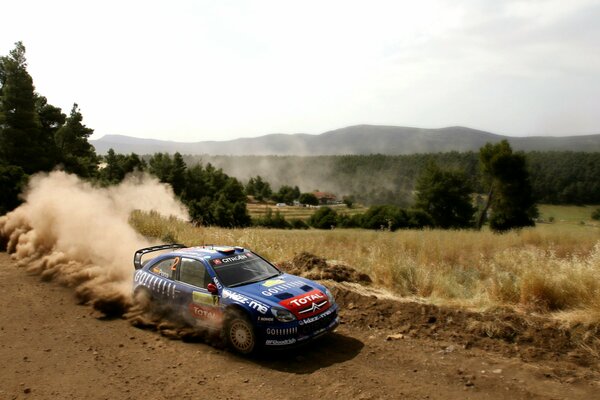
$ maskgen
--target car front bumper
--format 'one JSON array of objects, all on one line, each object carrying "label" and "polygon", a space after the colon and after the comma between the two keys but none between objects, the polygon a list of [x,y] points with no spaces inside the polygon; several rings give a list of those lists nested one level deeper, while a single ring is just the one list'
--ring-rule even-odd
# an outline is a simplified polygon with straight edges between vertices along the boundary
[{"label": "car front bumper", "polygon": [[321,314],[286,324],[270,324],[260,328],[262,335],[264,345],[268,347],[279,348],[296,346],[314,339],[334,330],[339,325],[338,306],[334,305]]}]

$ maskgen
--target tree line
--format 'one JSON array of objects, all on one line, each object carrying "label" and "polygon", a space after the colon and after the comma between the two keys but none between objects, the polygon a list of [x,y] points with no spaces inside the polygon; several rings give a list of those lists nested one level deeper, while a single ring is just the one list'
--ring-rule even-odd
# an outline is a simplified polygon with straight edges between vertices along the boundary
[{"label": "tree line", "polygon": [[[174,193],[188,206],[192,220],[200,224],[230,227],[243,227],[253,224],[245,206],[248,196],[261,200],[289,203],[297,200],[305,204],[317,204],[317,198],[310,192],[301,193],[298,185],[290,185],[300,176],[313,175],[320,183],[337,181],[341,188],[338,192],[350,194],[345,200],[349,206],[354,200],[373,206],[363,215],[347,216],[325,207],[314,214],[307,224],[316,228],[351,227],[378,229],[418,228],[428,226],[443,228],[480,227],[488,219],[492,229],[499,231],[532,224],[536,213],[534,198],[561,201],[577,196],[586,201],[600,203],[597,175],[600,164],[597,153],[513,153],[507,141],[486,145],[477,153],[447,153],[405,156],[345,156],[300,158],[306,170],[296,168],[274,169],[293,175],[274,192],[269,182],[260,175],[251,176],[244,185],[222,168],[209,162],[205,164],[177,153],[172,156],[163,152],[148,156],[117,154],[111,149],[105,157],[98,157],[87,139],[94,131],[83,124],[83,117],[76,103],[68,116],[35,91],[32,77],[28,74],[24,45],[19,41],[8,56],[0,57],[0,213],[4,213],[19,205],[18,195],[32,173],[60,168],[100,185],[117,184],[130,172],[147,171],[172,186]],[[270,213],[253,222],[260,226],[307,227],[304,221],[287,221],[277,213]],[[555,163],[563,168],[563,173],[548,180],[547,175],[554,171],[547,161],[558,155],[563,158]],[[578,160],[572,160],[581,170],[575,172],[565,158],[571,159],[576,154]],[[557,185],[563,185],[562,192],[551,191]],[[531,184],[537,180],[546,184]],[[474,200],[473,193],[481,193]]]},{"label": "tree line", "polygon": [[[188,163],[209,162],[241,180],[246,181],[258,175],[275,187],[283,185],[297,185],[304,191],[316,188],[330,192],[351,197],[361,204],[372,205],[392,204],[402,207],[410,207],[414,199],[413,194],[417,179],[422,170],[431,162],[445,169],[462,169],[477,193],[485,193],[487,188],[483,186],[479,161],[479,154],[475,152],[449,152],[432,154],[392,155],[360,155],[303,157],[295,156],[183,156]],[[534,196],[538,202],[546,204],[600,204],[600,153],[566,152],[528,152],[524,154]]]}]

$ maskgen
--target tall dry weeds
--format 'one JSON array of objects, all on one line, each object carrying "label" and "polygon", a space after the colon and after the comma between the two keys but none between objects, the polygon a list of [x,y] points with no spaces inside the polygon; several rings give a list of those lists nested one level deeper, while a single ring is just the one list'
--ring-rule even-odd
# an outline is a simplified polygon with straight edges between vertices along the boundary
[{"label": "tall dry weeds", "polygon": [[144,235],[161,238],[168,234],[173,240],[192,245],[205,244],[234,244],[249,247],[270,259],[278,261],[289,260],[299,253],[306,251],[328,259],[334,259],[368,274],[378,283],[404,296],[424,297],[435,303],[450,303],[481,308],[509,305],[533,311],[568,311],[575,315],[598,315],[600,320],[600,230],[592,227],[546,225],[500,235],[485,231],[410,230],[393,232],[381,232],[361,230],[301,231],[258,229],[226,229],[194,226],[174,220],[167,220],[156,214],[133,213],[131,224]]}]

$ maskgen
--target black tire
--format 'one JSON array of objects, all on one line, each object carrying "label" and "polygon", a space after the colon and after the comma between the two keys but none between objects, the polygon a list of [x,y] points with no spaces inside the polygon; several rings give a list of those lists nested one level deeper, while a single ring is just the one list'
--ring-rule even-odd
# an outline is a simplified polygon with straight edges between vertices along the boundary
[{"label": "black tire", "polygon": [[229,310],[227,313],[223,332],[225,340],[229,348],[238,353],[246,355],[253,353],[257,348],[257,337],[254,328],[244,313],[237,310]]}]

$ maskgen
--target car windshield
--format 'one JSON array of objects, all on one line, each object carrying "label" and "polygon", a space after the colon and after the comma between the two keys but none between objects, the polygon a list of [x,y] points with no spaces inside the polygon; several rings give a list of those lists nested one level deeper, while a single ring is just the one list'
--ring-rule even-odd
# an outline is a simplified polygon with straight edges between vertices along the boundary
[{"label": "car windshield", "polygon": [[218,259],[211,259],[210,263],[222,284],[227,287],[234,287],[261,281],[281,274],[282,273],[270,264],[254,254],[250,252],[244,253]]}]

